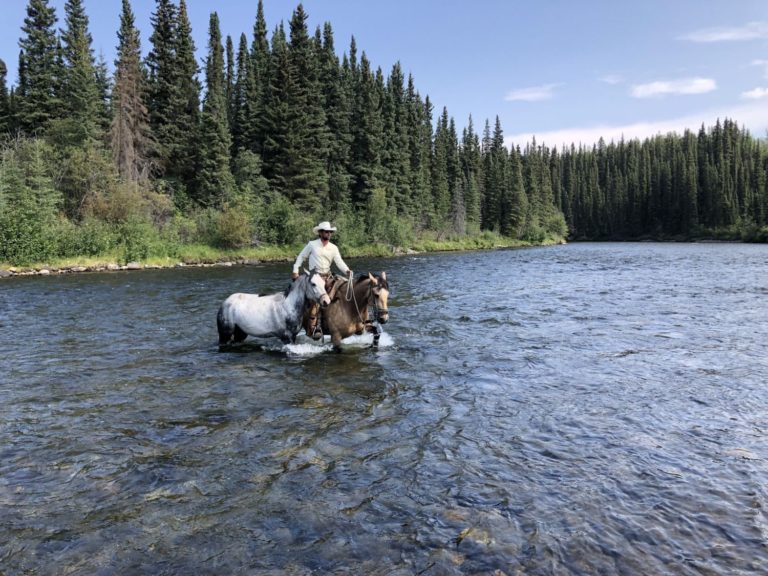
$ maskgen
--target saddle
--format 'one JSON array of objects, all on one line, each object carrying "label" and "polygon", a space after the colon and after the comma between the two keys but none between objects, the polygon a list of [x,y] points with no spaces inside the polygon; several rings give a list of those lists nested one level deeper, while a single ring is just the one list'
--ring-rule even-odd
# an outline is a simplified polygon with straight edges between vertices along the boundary
[{"label": "saddle", "polygon": [[[309,336],[314,340],[318,340],[322,338],[324,333],[328,332],[328,328],[322,313],[322,309],[318,303],[313,303],[309,310],[309,324],[306,331]],[[335,275],[329,275],[326,281],[325,287],[331,302],[333,302],[340,288],[345,285],[349,281],[346,277]]]}]

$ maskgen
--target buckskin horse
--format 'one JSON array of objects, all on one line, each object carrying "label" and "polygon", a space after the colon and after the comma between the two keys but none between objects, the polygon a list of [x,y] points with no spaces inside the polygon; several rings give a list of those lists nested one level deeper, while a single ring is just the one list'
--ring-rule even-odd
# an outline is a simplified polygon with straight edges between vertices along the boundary
[{"label": "buckskin horse", "polygon": [[233,342],[238,343],[246,339],[248,335],[261,338],[277,337],[285,343],[294,343],[301,328],[302,313],[307,302],[316,302],[325,307],[331,302],[325,288],[325,279],[314,271],[310,272],[305,271],[291,285],[286,292],[266,295],[239,293],[232,294],[222,303],[217,315],[217,324],[219,336],[219,347],[221,348]]},{"label": "buckskin horse", "polygon": [[313,338],[318,338],[324,334],[329,334],[335,350],[340,351],[341,340],[353,334],[361,334],[365,331],[372,332],[374,336],[373,346],[377,346],[380,335],[378,327],[369,318],[369,307],[374,308],[376,321],[384,325],[388,320],[388,306],[389,287],[385,272],[375,275],[370,273],[358,277],[351,286],[347,280],[338,279],[331,290],[331,303],[322,310],[322,326],[317,326],[316,317],[313,316],[311,305],[305,308],[303,323],[306,334]]}]

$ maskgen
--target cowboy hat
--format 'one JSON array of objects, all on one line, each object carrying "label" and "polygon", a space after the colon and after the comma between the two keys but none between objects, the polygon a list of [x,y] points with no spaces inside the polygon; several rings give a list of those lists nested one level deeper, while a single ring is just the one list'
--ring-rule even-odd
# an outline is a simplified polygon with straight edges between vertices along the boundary
[{"label": "cowboy hat", "polygon": [[313,228],[313,232],[318,233],[318,232],[324,230],[331,231],[335,231],[338,229],[335,227],[331,226],[330,222],[326,221],[322,221],[324,222],[320,222],[317,226]]}]

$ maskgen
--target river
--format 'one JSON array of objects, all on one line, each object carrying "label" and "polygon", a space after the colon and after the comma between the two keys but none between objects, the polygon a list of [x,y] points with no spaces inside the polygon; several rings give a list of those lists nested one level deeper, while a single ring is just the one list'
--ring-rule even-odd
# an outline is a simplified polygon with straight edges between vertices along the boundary
[{"label": "river", "polygon": [[660,574],[723,575],[768,573],[768,353],[768,246],[733,244],[579,243],[566,246],[348,261],[356,272],[386,270],[391,287],[390,316],[378,349],[369,349],[366,337],[352,337],[341,354],[302,338],[297,345],[249,341],[235,351],[218,352],[215,317],[219,302],[235,291],[272,292],[286,287],[289,265],[201,268],[0,279],[0,574],[371,574]]}]

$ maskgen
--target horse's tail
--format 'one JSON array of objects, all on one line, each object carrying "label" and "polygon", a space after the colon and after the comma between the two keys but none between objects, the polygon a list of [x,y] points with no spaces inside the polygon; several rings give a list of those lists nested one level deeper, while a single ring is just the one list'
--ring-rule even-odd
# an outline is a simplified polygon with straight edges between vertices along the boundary
[{"label": "horse's tail", "polygon": [[219,309],[217,315],[217,325],[219,336],[219,345],[222,346],[229,344],[232,340],[234,335],[235,326],[228,317],[224,310],[225,305],[223,303]]}]

